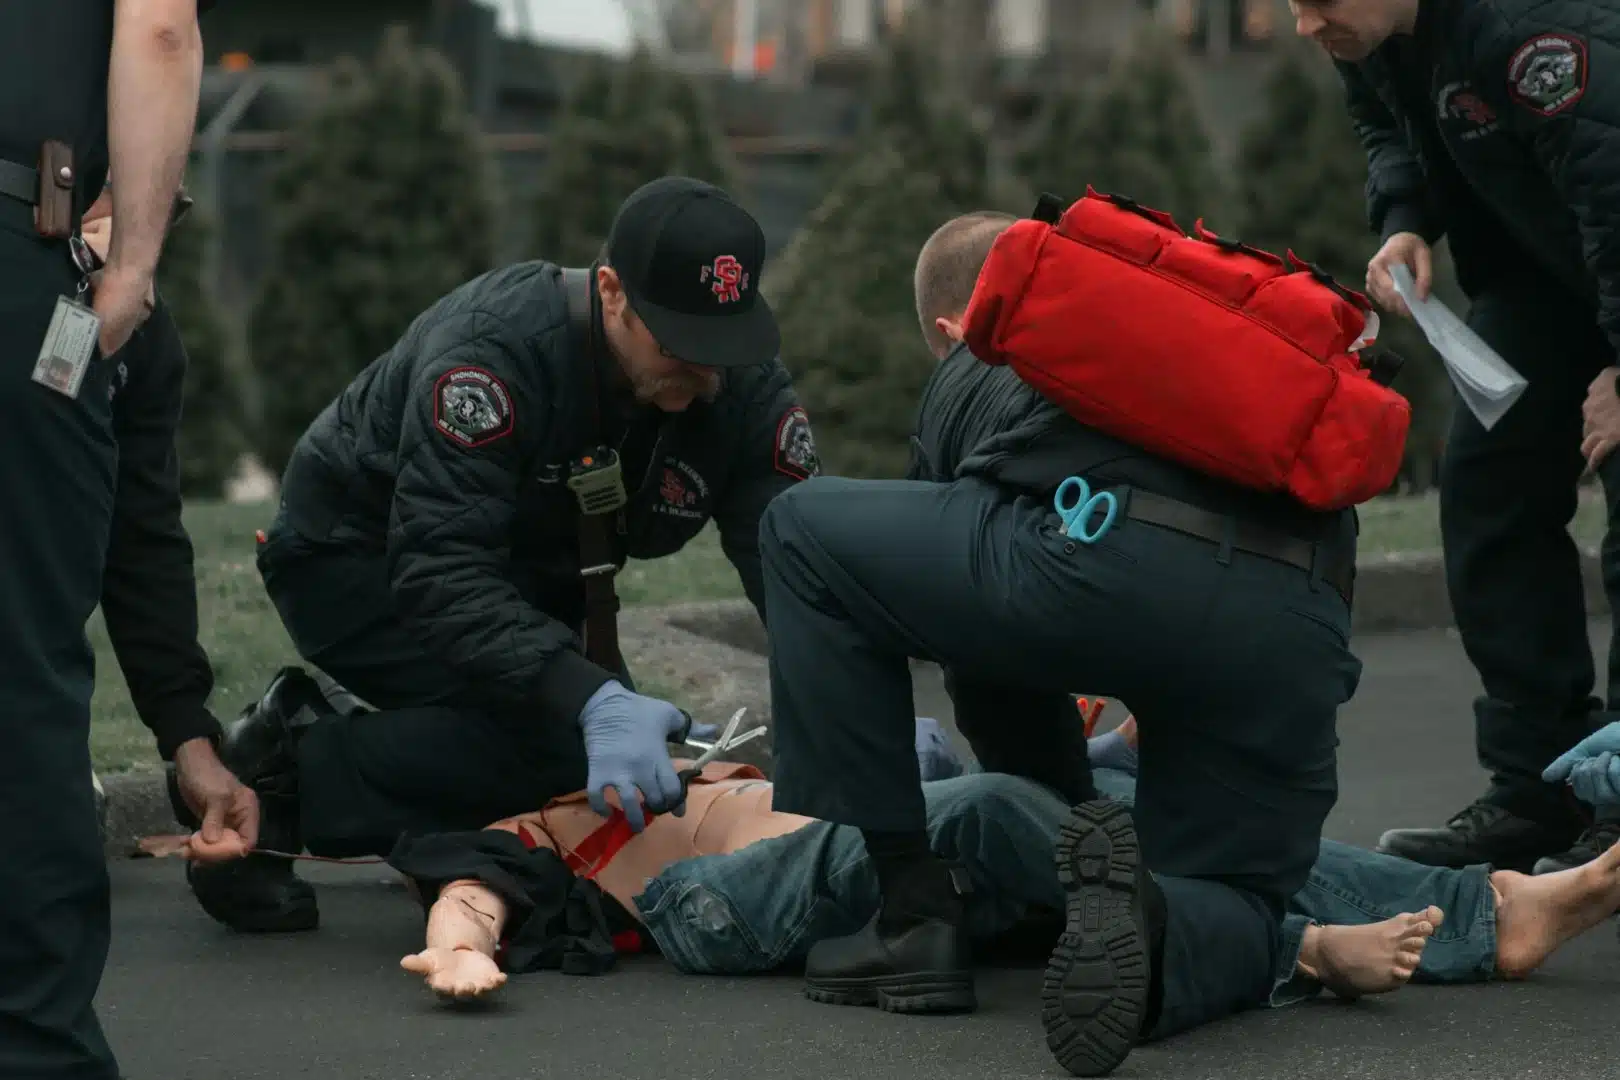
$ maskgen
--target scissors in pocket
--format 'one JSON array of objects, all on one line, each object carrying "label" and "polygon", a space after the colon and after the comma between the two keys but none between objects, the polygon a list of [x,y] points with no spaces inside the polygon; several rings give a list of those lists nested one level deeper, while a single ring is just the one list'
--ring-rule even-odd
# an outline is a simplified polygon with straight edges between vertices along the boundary
[{"label": "scissors in pocket", "polygon": [[[1063,520],[1067,537],[1089,544],[1094,543],[1111,529],[1117,517],[1119,507],[1118,500],[1112,492],[1103,491],[1093,495],[1088,482],[1077,476],[1071,476],[1060,484],[1054,496],[1054,509]],[[1100,505],[1106,505],[1107,511],[1100,525],[1093,529],[1087,528]],[[1072,494],[1073,502],[1067,498]]]}]

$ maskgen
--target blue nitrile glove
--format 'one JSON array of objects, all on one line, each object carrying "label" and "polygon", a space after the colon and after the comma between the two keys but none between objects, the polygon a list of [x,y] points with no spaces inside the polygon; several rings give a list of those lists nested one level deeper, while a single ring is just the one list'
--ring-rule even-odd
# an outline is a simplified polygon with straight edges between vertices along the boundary
[{"label": "blue nitrile glove", "polygon": [[923,781],[949,779],[962,775],[964,768],[953,746],[936,719],[924,717],[915,717],[915,747]]},{"label": "blue nitrile glove", "polygon": [[[1598,773],[1607,774],[1612,760],[1600,767],[1594,763],[1608,755],[1620,753],[1620,720],[1607,725],[1582,740],[1547,767],[1543,774],[1543,780],[1553,783],[1569,781],[1577,797],[1586,802],[1592,802],[1574,785],[1577,772],[1582,776],[1581,786],[1594,792],[1607,785],[1607,779],[1600,783]],[[1613,792],[1607,801],[1612,801],[1620,792]]]},{"label": "blue nitrile glove", "polygon": [[1576,763],[1570,773],[1568,780],[1571,789],[1576,798],[1593,807],[1608,807],[1620,805],[1620,756],[1613,751],[1605,751],[1596,757],[1586,758]]},{"label": "blue nitrile glove", "polygon": [[616,681],[608,681],[587,701],[579,716],[588,759],[587,793],[591,807],[604,817],[611,813],[604,792],[613,787],[633,831],[639,833],[646,827],[641,798],[655,814],[673,809],[679,815],[683,792],[666,744],[670,736],[681,731],[687,720],[681,711],[667,702],[633,693]]}]

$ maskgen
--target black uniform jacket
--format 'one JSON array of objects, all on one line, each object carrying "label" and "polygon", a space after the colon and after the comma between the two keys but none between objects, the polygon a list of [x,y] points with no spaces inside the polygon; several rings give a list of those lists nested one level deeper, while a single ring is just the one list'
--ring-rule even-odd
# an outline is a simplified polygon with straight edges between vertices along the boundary
[{"label": "black uniform jacket", "polygon": [[618,448],[632,502],[621,517],[615,561],[673,555],[713,520],[751,601],[764,617],[758,538],[759,516],[777,493],[820,470],[810,429],[786,371],[779,363],[727,371],[721,396],[676,415],[631,407],[617,391],[603,390],[601,437],[591,431],[587,396],[613,377],[614,361],[572,336],[558,266],[534,260],[492,271],[456,289],[417,318],[396,345],[369,365],[315,421],[298,443],[286,470],[282,495],[287,522],[306,539],[385,559],[397,614],[429,650],[463,672],[494,703],[547,709],[572,721],[585,701],[610,675],[578,652],[584,601],[577,542],[577,504],[566,482],[569,464],[601,441]]},{"label": "black uniform jacket", "polygon": [[1620,219],[1615,212],[1620,191],[1620,0],[1423,0],[1414,34],[1393,37],[1360,64],[1338,63],[1355,129],[1368,155],[1367,201],[1370,225],[1384,238],[1401,231],[1417,232],[1433,243],[1449,235],[1461,286],[1472,296],[1497,276],[1530,273],[1550,278],[1593,302],[1609,340],[1620,346]]},{"label": "black uniform jacket", "polygon": [[925,388],[916,421],[910,478],[944,482],[974,476],[991,480],[1014,494],[1050,499],[1064,479],[1074,474],[1086,478],[1093,488],[1124,484],[1193,504],[1216,513],[1231,514],[1311,541],[1337,537],[1354,544],[1355,527],[1353,511],[1324,513],[1311,510],[1286,495],[1250,490],[1194,471],[1082,425],[1025,383],[1011,367],[986,365],[961,344],[943,360]]},{"label": "black uniform jacket", "polygon": [[215,681],[209,660],[198,641],[198,610],[193,548],[183,524],[176,437],[180,417],[187,358],[169,311],[162,300],[120,354],[111,385],[114,425],[119,448],[115,504],[100,605],[115,654],[140,719],[156,736],[161,756],[168,761],[179,744],[193,738],[218,736],[219,725],[206,706]]}]

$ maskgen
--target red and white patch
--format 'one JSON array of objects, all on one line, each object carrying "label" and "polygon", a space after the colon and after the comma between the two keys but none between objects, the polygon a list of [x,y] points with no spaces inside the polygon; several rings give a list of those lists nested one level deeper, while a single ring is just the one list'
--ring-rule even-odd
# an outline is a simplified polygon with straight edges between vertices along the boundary
[{"label": "red and white patch", "polygon": [[701,270],[701,280],[709,284],[719,303],[724,304],[739,301],[743,291],[749,287],[750,277],[737,257],[730,255],[723,255],[717,257]]},{"label": "red and white patch", "polygon": [[776,432],[774,451],[774,467],[779,472],[799,480],[809,479],[820,474],[820,461],[807,415],[803,407],[795,406],[783,413]]},{"label": "red and white patch", "polygon": [[435,426],[442,435],[461,446],[470,448],[485,445],[511,434],[516,423],[510,396],[502,381],[481,368],[463,367],[450,370],[440,377],[435,385]]},{"label": "red and white patch", "polygon": [[1549,117],[1572,108],[1584,95],[1588,77],[1588,53],[1585,41],[1575,35],[1559,32],[1549,32],[1529,38],[1512,54],[1507,71],[1508,90],[1512,99],[1537,115]]}]

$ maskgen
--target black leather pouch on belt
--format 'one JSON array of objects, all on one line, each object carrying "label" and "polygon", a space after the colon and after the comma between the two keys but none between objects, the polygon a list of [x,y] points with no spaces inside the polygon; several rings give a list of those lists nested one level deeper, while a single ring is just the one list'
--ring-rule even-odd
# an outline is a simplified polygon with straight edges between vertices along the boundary
[{"label": "black leather pouch on belt", "polygon": [[36,211],[36,230],[43,236],[55,239],[65,239],[72,235],[76,226],[75,215],[76,175],[73,151],[67,144],[54,140],[47,140],[42,145],[38,170],[39,182]]}]

